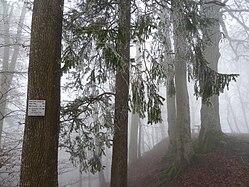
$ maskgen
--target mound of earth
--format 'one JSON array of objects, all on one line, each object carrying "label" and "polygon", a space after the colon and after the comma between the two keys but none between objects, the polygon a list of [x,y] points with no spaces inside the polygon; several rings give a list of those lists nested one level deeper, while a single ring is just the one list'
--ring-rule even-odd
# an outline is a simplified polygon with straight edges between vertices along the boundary
[{"label": "mound of earth", "polygon": [[249,135],[240,135],[232,136],[230,135],[226,142],[221,145],[216,151],[205,154],[197,154],[193,164],[186,169],[168,185],[162,184],[164,172],[169,164],[169,162],[166,158],[166,153],[168,144],[168,140],[164,140],[148,152],[131,167],[129,171],[129,187],[159,187],[157,186],[166,187],[215,187],[249,187]]}]

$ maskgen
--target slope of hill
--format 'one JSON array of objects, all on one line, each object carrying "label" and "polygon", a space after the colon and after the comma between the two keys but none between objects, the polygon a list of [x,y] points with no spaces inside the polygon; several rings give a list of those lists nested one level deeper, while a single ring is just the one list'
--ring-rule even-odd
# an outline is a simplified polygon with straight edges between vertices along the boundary
[{"label": "slope of hill", "polygon": [[161,142],[150,151],[148,152],[131,167],[129,171],[129,187],[155,187],[159,186],[166,187],[205,187],[249,187],[249,135],[229,135],[227,139],[226,143],[221,144],[217,150],[211,153],[203,154],[197,154],[193,164],[184,171],[168,185],[162,184],[162,180],[166,167],[169,162],[166,158],[167,140]]}]

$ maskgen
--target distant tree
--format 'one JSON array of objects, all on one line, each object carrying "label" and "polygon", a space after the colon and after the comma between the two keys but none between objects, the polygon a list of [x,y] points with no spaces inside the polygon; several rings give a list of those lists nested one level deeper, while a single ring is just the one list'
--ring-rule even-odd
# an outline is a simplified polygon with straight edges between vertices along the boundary
[{"label": "distant tree", "polygon": [[[226,4],[226,6],[222,6],[220,13],[222,15],[222,19],[219,20],[222,30],[222,36],[225,37],[221,39],[224,41],[221,45],[225,48],[221,48],[223,53],[228,56],[229,66],[220,66],[224,69],[231,71],[231,69],[235,69],[235,71],[239,71],[241,77],[246,77],[248,74],[248,69],[247,65],[248,57],[248,45],[247,45],[249,37],[248,32],[248,20],[247,22],[249,2],[247,1],[238,1],[235,0],[231,1],[224,1]],[[225,99],[225,100],[230,107],[237,106],[230,109],[232,114],[233,115],[227,115],[227,119],[233,121],[232,125],[234,124],[237,132],[241,131],[241,128],[245,128],[248,132],[249,130],[247,110],[247,105],[245,101],[248,100],[247,88],[248,88],[248,78],[241,78],[236,85],[232,86],[230,90],[236,90],[235,92],[231,91],[225,96],[231,97],[235,97],[239,100],[235,103],[231,99],[231,103],[229,98]],[[229,21],[232,19],[234,22]],[[229,111],[229,109],[226,110]]]},{"label": "distant tree", "polygon": [[0,177],[0,186],[16,186],[19,182],[20,160],[20,152],[22,133],[17,122],[20,122],[23,113],[22,103],[24,106],[24,100],[20,98],[24,93],[18,89],[20,89],[20,78],[22,78],[24,72],[19,71],[20,66],[25,66],[25,63],[20,63],[20,56],[22,56],[22,46],[25,42],[24,37],[24,26],[27,9],[23,2],[9,1],[4,0],[0,2],[0,56],[1,61],[0,66]]},{"label": "distant tree", "polygon": [[[140,151],[139,141],[140,142],[141,142],[140,138],[141,132],[139,127],[141,126],[141,120],[139,114],[134,110],[133,110],[130,115],[131,115],[130,125],[129,140],[129,147],[128,151],[129,155],[128,161],[129,159],[129,166],[130,166],[135,163],[138,158]],[[134,63],[136,63],[136,65],[134,69],[131,69],[130,74],[130,84],[134,86],[137,86],[137,83],[133,84],[133,81],[136,82],[136,77],[141,77],[142,76],[140,71],[138,70],[141,70],[141,48],[140,44],[136,43],[135,44],[135,49],[136,55],[134,59]],[[132,87],[131,91],[133,89]],[[134,76],[134,80],[133,78]]]},{"label": "distant tree", "polygon": [[174,59],[172,46],[171,31],[171,21],[172,15],[170,10],[169,12],[169,8],[165,8],[161,7],[161,23],[163,26],[162,31],[159,31],[162,40],[164,45],[162,47],[165,51],[165,55],[163,63],[163,65],[167,72],[166,86],[167,116],[168,128],[169,144],[168,151],[170,156],[174,157],[176,154],[176,123],[176,105],[175,84],[175,72]]},{"label": "distant tree", "polygon": [[2,10],[1,23],[3,29],[2,32],[3,43],[0,47],[3,51],[2,64],[0,74],[0,148],[1,146],[2,134],[3,130],[4,118],[13,112],[7,111],[7,106],[9,98],[10,93],[13,88],[11,87],[14,75],[16,70],[17,63],[21,45],[21,41],[24,23],[26,12],[27,11],[24,3],[23,3],[17,29],[15,34],[12,33],[11,28],[13,20],[14,14],[17,10],[14,7],[15,3],[10,3],[6,1],[2,1],[0,2]]},{"label": "distant tree", "polygon": [[121,66],[117,69],[116,74],[115,97],[115,111],[114,122],[115,128],[113,140],[113,153],[112,157],[111,180],[111,187],[127,187],[127,168],[128,140],[128,110],[129,88],[129,80],[130,58],[130,43],[131,11],[131,0],[120,0],[118,6],[119,12],[118,19],[119,17],[118,26],[118,36],[116,46],[117,44],[117,51],[121,58],[122,62]]},{"label": "distant tree", "polygon": [[135,113],[132,113],[131,116],[130,129],[130,133],[129,150],[129,165],[131,165],[135,163],[138,158],[138,140],[138,135],[140,132],[139,133],[140,119],[139,114]]},{"label": "distant tree", "polygon": [[28,76],[28,100],[46,100],[45,116],[28,116],[28,105],[26,111],[26,115],[24,136],[22,154],[21,167],[20,186],[25,187],[40,187],[49,186],[54,187],[58,186],[58,174],[57,170],[58,154],[59,125],[60,107],[60,80],[61,74],[60,70],[61,48],[62,25],[63,11],[63,0],[35,0],[34,3],[32,21],[31,37],[30,58]]}]

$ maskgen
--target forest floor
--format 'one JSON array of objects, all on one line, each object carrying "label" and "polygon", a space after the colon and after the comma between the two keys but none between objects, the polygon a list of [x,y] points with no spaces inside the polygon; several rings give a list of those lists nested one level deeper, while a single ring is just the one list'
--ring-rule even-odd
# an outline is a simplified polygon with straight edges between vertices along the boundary
[{"label": "forest floor", "polygon": [[129,170],[129,187],[200,187],[249,187],[249,134],[229,134],[226,142],[223,142],[214,152],[203,154],[197,154],[192,164],[188,167],[177,177],[169,184],[163,184],[162,182],[167,166],[169,166],[169,161],[166,157],[168,143],[167,139],[163,140],[150,151],[145,153]]}]

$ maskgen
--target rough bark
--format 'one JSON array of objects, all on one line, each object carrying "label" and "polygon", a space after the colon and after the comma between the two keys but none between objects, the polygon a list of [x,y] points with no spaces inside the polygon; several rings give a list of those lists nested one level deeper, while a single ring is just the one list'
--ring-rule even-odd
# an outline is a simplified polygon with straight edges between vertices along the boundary
[{"label": "rough bark", "polygon": [[123,59],[123,63],[122,68],[118,68],[116,74],[116,85],[115,89],[116,93],[115,98],[115,117],[114,121],[115,125],[115,129],[113,141],[113,153],[112,157],[111,180],[111,187],[127,187],[127,154],[128,150],[127,146],[128,132],[128,107],[129,85],[129,72],[130,50],[130,28],[131,0],[119,0],[119,37],[117,43],[117,48],[119,52]]},{"label": "rough bark", "polygon": [[[222,134],[219,112],[219,98],[217,95],[213,95],[210,99],[211,104],[202,103],[201,112],[201,128],[199,138],[200,143],[200,147],[206,151],[208,151],[214,148],[218,142],[221,134]],[[204,51],[204,55],[205,59],[209,62],[209,67],[216,71],[218,70],[218,61],[220,56],[219,49],[219,43],[221,38],[220,25],[218,21],[221,17],[220,16],[220,10],[221,6],[217,5],[211,3],[204,5],[203,10],[204,13],[207,18],[213,18],[217,20],[211,25],[209,25],[204,33],[205,48]],[[207,3],[211,0],[206,0]]]},{"label": "rough bark", "polygon": [[46,100],[46,105],[45,116],[37,117],[28,116],[26,111],[25,127],[23,143],[21,166],[20,187],[54,187],[58,186],[58,174],[57,170],[58,154],[59,123],[60,105],[60,75],[61,42],[62,30],[63,6],[63,0],[35,0],[34,3],[33,10],[31,34],[31,41],[28,77],[28,91],[27,100]]}]

